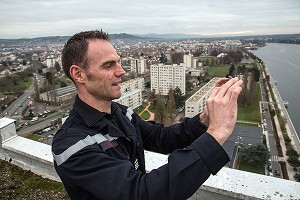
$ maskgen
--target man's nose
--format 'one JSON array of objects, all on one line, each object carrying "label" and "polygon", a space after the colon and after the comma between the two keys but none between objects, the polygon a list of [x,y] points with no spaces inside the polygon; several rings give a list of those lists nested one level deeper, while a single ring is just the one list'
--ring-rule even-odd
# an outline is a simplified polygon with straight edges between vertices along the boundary
[{"label": "man's nose", "polygon": [[121,65],[120,63],[119,66],[116,72],[116,76],[123,76],[125,73],[125,71]]}]

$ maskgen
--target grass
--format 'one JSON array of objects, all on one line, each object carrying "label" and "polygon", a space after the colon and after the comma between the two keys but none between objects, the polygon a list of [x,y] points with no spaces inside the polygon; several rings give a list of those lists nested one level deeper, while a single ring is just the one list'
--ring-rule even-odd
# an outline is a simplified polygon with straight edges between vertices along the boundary
[{"label": "grass", "polygon": [[[20,90],[24,91],[30,87],[33,81],[31,77],[26,77],[25,79],[21,78],[18,80],[17,81],[17,85],[14,85],[13,80],[7,84],[4,85],[0,87],[0,91],[3,95],[6,94],[13,93]],[[6,79],[8,78],[2,78],[0,81]]]},{"label": "grass", "polygon": [[229,67],[231,66],[219,66],[215,67],[209,67],[208,70],[208,74],[213,77],[225,77],[228,73],[229,71]]},{"label": "grass", "polygon": [[42,138],[44,137],[36,134],[31,134],[25,137],[28,139],[30,139],[36,141],[40,141],[41,137]]},{"label": "grass", "polygon": [[148,120],[150,117],[150,113],[146,110],[141,114],[141,118],[145,120]]},{"label": "grass", "polygon": [[260,113],[259,105],[259,101],[261,101],[261,92],[259,84],[257,82],[256,91],[256,97],[252,102],[251,100],[251,105],[247,106],[247,107],[239,105],[238,110],[238,120],[241,121],[256,123],[259,123],[261,118]]},{"label": "grass", "polygon": [[11,164],[6,161],[0,160],[0,170],[1,174],[0,179],[1,183],[0,190],[0,199],[18,199],[22,200],[33,199],[70,199],[65,191],[62,183],[47,179],[41,177],[29,171],[24,170],[16,166]]},{"label": "grass", "polygon": [[135,112],[139,114],[141,114],[141,112],[143,112],[145,108],[146,107],[142,105],[134,109]]},{"label": "grass", "polygon": [[241,161],[239,165],[239,170],[250,172],[264,175],[265,174],[265,170],[264,167],[258,167],[250,165],[242,161]]},{"label": "grass", "polygon": [[153,105],[151,104],[148,108],[149,111],[153,113],[155,113],[155,109]]}]

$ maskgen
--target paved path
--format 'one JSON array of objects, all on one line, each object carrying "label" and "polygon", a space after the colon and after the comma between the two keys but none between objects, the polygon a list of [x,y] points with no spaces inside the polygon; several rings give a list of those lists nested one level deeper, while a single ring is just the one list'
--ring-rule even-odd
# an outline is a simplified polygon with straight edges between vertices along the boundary
[{"label": "paved path", "polygon": [[154,120],[155,114],[148,109],[151,104],[149,101],[148,104],[145,108],[141,113],[141,115],[144,111],[148,111],[150,115],[149,119],[146,120],[153,121]]}]

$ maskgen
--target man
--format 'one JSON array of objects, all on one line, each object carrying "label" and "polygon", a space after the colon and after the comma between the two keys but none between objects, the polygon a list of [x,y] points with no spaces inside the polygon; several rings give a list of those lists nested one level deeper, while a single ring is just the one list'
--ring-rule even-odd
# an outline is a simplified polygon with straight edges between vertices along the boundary
[{"label": "man", "polygon": [[[69,39],[62,52],[62,66],[67,76],[73,81],[76,86],[78,94],[68,118],[54,137],[52,149],[55,162],[55,168],[63,183],[71,199],[100,199],[105,200],[120,199],[124,200],[131,199],[150,199],[154,200],[177,199],[188,199],[211,174],[215,174],[230,160],[221,146],[232,133],[237,118],[237,99],[241,89],[242,80],[223,78],[218,81],[212,93],[207,101],[207,111],[192,118],[185,118],[182,123],[176,124],[166,128],[162,124],[145,122],[129,108],[111,101],[121,96],[120,86],[121,78],[125,73],[120,63],[120,58],[109,41],[108,34],[101,31],[89,31],[76,34]],[[161,153],[170,153],[167,164],[148,173],[145,170],[144,149]],[[200,122],[201,118],[209,123],[208,128]]]}]

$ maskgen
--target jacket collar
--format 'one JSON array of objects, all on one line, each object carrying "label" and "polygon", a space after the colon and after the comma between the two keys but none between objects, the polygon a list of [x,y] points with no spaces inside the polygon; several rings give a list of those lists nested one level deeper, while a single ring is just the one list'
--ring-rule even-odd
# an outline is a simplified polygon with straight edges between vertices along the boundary
[{"label": "jacket collar", "polygon": [[73,107],[74,109],[80,116],[87,125],[87,126],[91,127],[94,125],[106,115],[108,115],[108,113],[103,112],[99,111],[87,104],[78,97],[78,95],[76,95],[74,105]]},{"label": "jacket collar", "polygon": [[134,128],[134,127],[130,121],[124,116],[126,113],[124,114],[120,108],[119,108],[117,103],[113,102],[112,101],[111,110],[112,114],[117,118],[119,125],[119,127],[115,126],[114,124],[110,122],[109,117],[106,115],[110,115],[108,113],[99,111],[92,107],[87,104],[83,101],[76,95],[74,104],[73,108],[76,113],[80,116],[85,123],[90,128],[94,126],[100,129],[105,128],[103,127],[107,126],[109,135],[111,136],[120,137],[125,137],[125,135],[130,136],[128,137],[135,135]]}]

